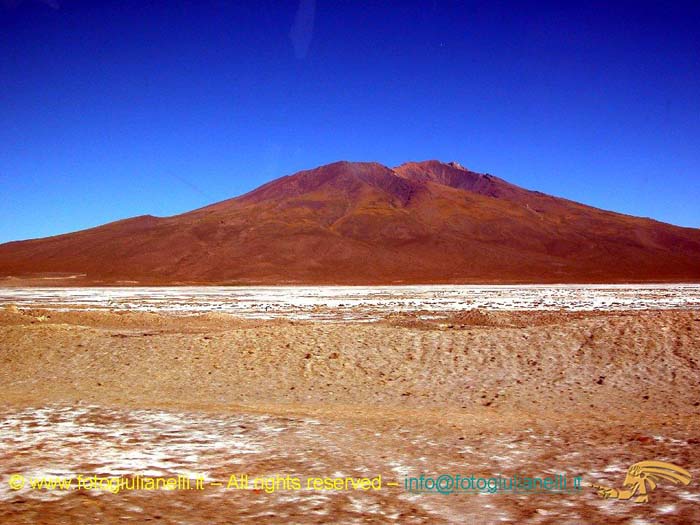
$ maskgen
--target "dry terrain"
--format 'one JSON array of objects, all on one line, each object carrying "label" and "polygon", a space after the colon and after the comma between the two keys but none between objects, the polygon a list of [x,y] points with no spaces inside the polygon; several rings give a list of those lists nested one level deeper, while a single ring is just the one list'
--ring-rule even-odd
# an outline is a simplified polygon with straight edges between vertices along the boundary
[{"label": "dry terrain", "polygon": [[[237,523],[245,520],[276,523],[688,523],[700,521],[700,312],[696,309],[592,312],[475,310],[447,313],[435,319],[412,312],[384,315],[378,322],[325,322],[288,319],[242,319],[218,312],[187,316],[156,312],[38,309],[6,306],[0,315],[0,470],[0,523],[102,522]],[[411,494],[402,485],[407,476],[458,474],[492,477],[565,475],[620,488],[629,465],[649,458],[668,461],[689,469],[694,479],[688,487],[661,482],[647,504],[600,499],[590,487],[574,493],[528,494]],[[206,490],[144,491],[10,490],[6,479],[15,472],[26,476],[94,474],[117,476],[203,475],[209,482],[227,482],[230,474],[353,477],[382,475],[385,484],[379,491],[233,490],[208,485]]]}]

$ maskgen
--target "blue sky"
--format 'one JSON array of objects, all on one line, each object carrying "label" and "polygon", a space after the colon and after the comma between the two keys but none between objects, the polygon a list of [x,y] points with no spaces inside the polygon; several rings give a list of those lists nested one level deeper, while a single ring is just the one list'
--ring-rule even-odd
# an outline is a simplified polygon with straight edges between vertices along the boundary
[{"label": "blue sky", "polygon": [[140,214],[172,215],[241,194],[273,178],[338,160],[371,160],[392,166],[408,160],[455,160],[473,170],[492,173],[519,185],[603,208],[700,228],[700,4],[677,2],[527,2],[316,2],[142,1],[0,0],[0,242],[58,234]]}]

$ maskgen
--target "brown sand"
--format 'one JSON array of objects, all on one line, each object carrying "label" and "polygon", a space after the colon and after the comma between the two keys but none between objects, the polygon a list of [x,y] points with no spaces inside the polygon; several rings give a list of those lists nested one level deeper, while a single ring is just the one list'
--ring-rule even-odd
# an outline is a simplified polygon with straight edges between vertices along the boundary
[{"label": "brown sand", "polygon": [[[60,498],[40,499],[23,490],[0,505],[0,522],[47,523],[90,520],[177,523],[234,523],[246,519],[266,522],[489,523],[497,521],[520,523],[627,523],[633,518],[668,523],[700,521],[700,470],[700,311],[591,313],[467,313],[434,323],[395,315],[378,323],[322,323],[282,321],[246,321],[216,314],[187,318],[157,314],[4,310],[0,315],[0,406],[8,415],[25,407],[76,405],[102,407],[89,418],[126,418],[133,409],[157,409],[178,414],[204,414],[214,422],[234,414],[268,415],[288,429],[264,437],[269,454],[238,463],[236,470],[269,475],[296,472],[307,475],[383,475],[385,479],[403,482],[402,467],[414,474],[479,473],[485,476],[542,475],[551,471],[583,476],[585,481],[621,487],[627,466],[641,460],[660,459],[686,467],[695,478],[688,488],[661,483],[648,504],[600,499],[591,489],[575,494],[407,495],[403,488],[385,488],[375,493],[229,492],[217,495],[187,492],[99,494],[77,492]],[[34,451],[0,450],[2,471],[42,470]],[[230,465],[204,466],[223,479],[229,477]],[[316,426],[310,430],[304,418],[314,418]],[[137,439],[123,450],[139,449]],[[65,449],[54,451],[56,457],[71,453]],[[49,438],[43,454],[51,453]]]}]

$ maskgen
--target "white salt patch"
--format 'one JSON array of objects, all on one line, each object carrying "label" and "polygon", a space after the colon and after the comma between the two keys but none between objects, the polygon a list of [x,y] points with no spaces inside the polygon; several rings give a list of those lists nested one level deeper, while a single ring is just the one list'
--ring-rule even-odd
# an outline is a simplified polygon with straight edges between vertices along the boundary
[{"label": "white salt patch", "polygon": [[398,462],[393,461],[388,463],[388,465],[392,471],[400,477],[404,477],[409,476],[410,472],[413,470],[409,467]]},{"label": "white salt patch", "polygon": [[682,499],[693,502],[700,503],[700,494],[696,493],[692,493],[685,491],[683,491],[679,493],[679,497]]},{"label": "white salt patch", "polygon": [[510,286],[399,286],[355,287],[341,286],[210,287],[46,288],[0,288],[0,304],[14,304],[20,308],[39,307],[63,310],[73,308],[160,311],[188,315],[210,312],[222,312],[255,319],[270,319],[280,317],[304,320],[372,321],[393,312],[413,312],[421,310],[446,313],[478,308],[490,310],[603,310],[691,308],[700,308],[700,284],[646,284],[642,285],[532,285]]},{"label": "white salt patch", "polygon": [[617,473],[626,472],[627,468],[617,465],[611,465],[603,469],[603,472],[610,473]]},{"label": "white salt patch", "polygon": [[[246,456],[270,452],[270,440],[293,424],[302,429],[307,422],[285,419],[283,424],[274,417],[246,415],[222,416],[195,415],[154,410],[119,410],[90,406],[67,407],[49,406],[36,409],[3,409],[0,413],[0,456],[6,458],[3,468],[9,472],[22,474],[27,478],[75,478],[79,475],[120,476],[132,475],[155,476],[185,475],[192,479],[202,476],[211,481],[210,474],[199,469],[230,468]],[[21,489],[22,496],[41,498],[54,498],[66,495],[67,491],[33,491]],[[13,498],[17,493],[6,484],[0,484],[0,501]]]}]

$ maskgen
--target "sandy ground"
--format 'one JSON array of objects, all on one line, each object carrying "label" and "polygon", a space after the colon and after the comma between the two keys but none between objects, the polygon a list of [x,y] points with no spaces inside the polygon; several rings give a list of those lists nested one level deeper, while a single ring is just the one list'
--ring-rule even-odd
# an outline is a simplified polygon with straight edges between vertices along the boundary
[{"label": "sandy ground", "polygon": [[[236,523],[241,521],[311,523],[687,523],[700,521],[700,314],[697,310],[592,312],[461,312],[432,322],[410,314],[391,315],[376,323],[333,323],[283,320],[244,320],[220,313],[188,317],[146,312],[54,311],[6,307],[0,314],[0,460],[0,522],[23,523],[89,522]],[[260,476],[377,476],[400,485],[375,491],[233,490],[208,486],[207,490],[134,492],[10,490],[7,481],[12,473],[31,475],[175,475],[183,473],[225,483],[234,472]],[[661,482],[646,504],[600,499],[591,488],[574,493],[532,494],[412,494],[402,486],[406,476],[458,474],[492,477],[565,475],[583,477],[584,482],[621,487],[628,466],[649,459],[668,461],[689,469],[694,479],[688,487]]]}]

